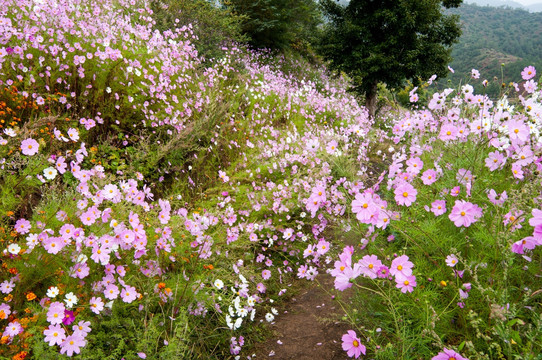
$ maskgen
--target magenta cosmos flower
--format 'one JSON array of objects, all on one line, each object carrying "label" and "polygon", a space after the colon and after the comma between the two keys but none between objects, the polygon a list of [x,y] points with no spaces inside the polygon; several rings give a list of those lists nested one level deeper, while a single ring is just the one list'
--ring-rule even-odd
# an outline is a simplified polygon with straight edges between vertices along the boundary
[{"label": "magenta cosmos flower", "polygon": [[395,195],[395,199],[399,205],[410,206],[416,199],[417,191],[410,183],[402,182],[394,191]]},{"label": "magenta cosmos flower", "polygon": [[32,156],[38,153],[39,147],[39,145],[37,141],[31,138],[30,138],[23,140],[21,143],[21,150],[23,154],[28,156]]},{"label": "magenta cosmos flower", "polygon": [[440,352],[430,360],[467,360],[469,359],[463,357],[458,353],[452,350],[445,348],[444,347],[443,352]]},{"label": "magenta cosmos flower", "polygon": [[345,352],[346,350],[348,357],[353,357],[357,359],[361,354],[366,355],[366,347],[362,344],[361,344],[360,340],[357,336],[356,332],[352,330],[348,330],[347,333],[342,336],[342,342],[343,340],[342,347]]},{"label": "magenta cosmos flower", "polygon": [[463,226],[468,227],[473,223],[477,221],[482,215],[482,209],[475,204],[461,200],[456,200],[454,207],[449,215],[449,219],[454,222],[457,227]]}]

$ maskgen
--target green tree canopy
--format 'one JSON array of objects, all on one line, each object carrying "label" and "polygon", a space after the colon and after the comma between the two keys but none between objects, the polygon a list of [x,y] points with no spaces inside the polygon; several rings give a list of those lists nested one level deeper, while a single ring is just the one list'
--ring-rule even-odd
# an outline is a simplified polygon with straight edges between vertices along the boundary
[{"label": "green tree canopy", "polygon": [[219,5],[213,0],[151,0],[150,2],[153,12],[153,16],[155,20],[155,28],[161,31],[170,30],[185,25],[191,24],[194,29],[194,33],[197,38],[194,42],[200,54],[207,58],[213,58],[222,56],[221,46],[232,41],[239,42],[247,41],[247,37],[243,35],[241,25],[245,19],[241,16],[234,14],[228,9]]},{"label": "green tree canopy", "polygon": [[313,41],[318,31],[318,27],[322,20],[321,12],[315,0],[222,0],[223,4],[239,15],[244,16],[245,20],[242,25],[243,31],[250,39],[250,43],[257,48],[265,48],[282,50],[294,45],[304,43],[306,44]]},{"label": "green tree canopy", "polygon": [[443,14],[443,8],[458,7],[463,0],[352,0],[344,7],[333,0],[321,0],[324,13],[329,20],[325,28],[320,48],[323,55],[329,61],[332,69],[345,72],[353,79],[353,90],[365,95],[367,107],[373,116],[375,111],[377,85],[380,81],[391,87],[399,87],[407,78],[416,83],[421,78],[428,78],[432,75],[444,76],[450,59],[451,46],[459,38],[461,31],[457,16]]}]

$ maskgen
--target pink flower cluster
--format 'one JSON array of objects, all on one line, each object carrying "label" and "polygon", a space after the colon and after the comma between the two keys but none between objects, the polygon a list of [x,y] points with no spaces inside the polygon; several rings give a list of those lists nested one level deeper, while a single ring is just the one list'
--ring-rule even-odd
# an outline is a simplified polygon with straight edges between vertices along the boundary
[{"label": "pink flower cluster", "polygon": [[361,275],[371,279],[389,279],[394,278],[397,287],[403,293],[412,292],[417,283],[412,271],[414,265],[406,255],[399,256],[392,261],[390,267],[383,264],[376,255],[366,255],[353,264],[352,264],[353,247],[345,247],[339,256],[339,260],[335,262],[334,267],[329,273],[335,278],[335,288],[340,291],[344,291],[352,286],[352,281]]}]

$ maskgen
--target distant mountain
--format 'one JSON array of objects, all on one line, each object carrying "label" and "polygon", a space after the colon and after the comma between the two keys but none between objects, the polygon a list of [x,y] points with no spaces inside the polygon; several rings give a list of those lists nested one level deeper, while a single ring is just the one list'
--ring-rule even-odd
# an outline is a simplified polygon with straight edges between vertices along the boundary
[{"label": "distant mountain", "polygon": [[542,12],[542,2],[537,4],[527,5],[522,5],[521,3],[511,0],[465,0],[464,2],[467,4],[474,4],[479,6],[502,7],[507,7],[517,9],[521,9],[526,10],[532,12]]},{"label": "distant mountain", "polygon": [[[455,85],[469,76],[471,69],[475,68],[481,72],[481,79],[487,79],[490,83],[487,89],[478,88],[479,91],[486,91],[494,96],[498,95],[502,82],[507,83],[511,81],[519,82],[521,78],[520,73],[525,66],[534,65],[540,74],[542,71],[542,12],[532,13],[525,10],[499,7],[478,6],[465,3],[458,8],[447,10],[448,13],[459,14],[463,33],[458,43],[454,47],[452,53],[453,60],[450,66],[456,71],[448,77]],[[495,0],[482,0],[486,1],[497,1]]]},{"label": "distant mountain", "polygon": [[536,3],[538,4],[533,4],[526,7],[532,12],[542,12],[542,3]]}]

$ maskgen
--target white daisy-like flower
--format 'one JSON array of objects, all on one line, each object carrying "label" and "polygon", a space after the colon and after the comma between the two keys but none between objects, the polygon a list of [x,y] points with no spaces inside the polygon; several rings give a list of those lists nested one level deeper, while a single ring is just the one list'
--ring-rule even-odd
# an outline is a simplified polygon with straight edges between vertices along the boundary
[{"label": "white daisy-like flower", "polygon": [[44,172],[44,177],[49,180],[53,180],[57,175],[58,173],[56,169],[57,168],[51,167],[47,167],[49,168],[44,169],[43,174]]},{"label": "white daisy-like flower", "polygon": [[46,293],[47,297],[51,298],[55,298],[59,293],[59,289],[56,287],[50,287],[47,291]]},{"label": "white daisy-like flower", "polygon": [[274,315],[270,313],[267,313],[265,316],[266,321],[271,322],[274,320]]},{"label": "white daisy-like flower", "polygon": [[5,134],[11,137],[15,137],[17,135],[14,129],[12,128],[6,128],[8,129],[4,129],[4,134]]},{"label": "white daisy-like flower", "polygon": [[69,308],[73,307],[73,305],[77,304],[78,300],[77,296],[71,292],[65,295],[65,299],[66,307]]},{"label": "white daisy-like flower", "polygon": [[214,286],[218,289],[220,290],[221,289],[224,287],[224,284],[222,280],[218,279],[217,278],[214,282]]},{"label": "white daisy-like flower", "polygon": [[8,252],[13,255],[18,255],[21,249],[21,247],[17,244],[10,244],[7,249]]}]

